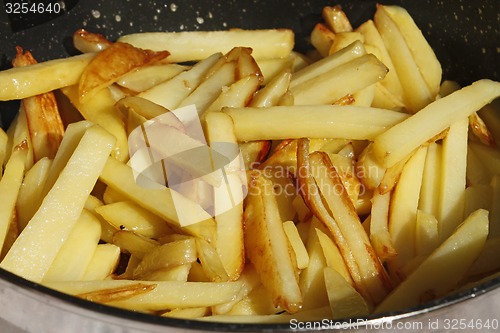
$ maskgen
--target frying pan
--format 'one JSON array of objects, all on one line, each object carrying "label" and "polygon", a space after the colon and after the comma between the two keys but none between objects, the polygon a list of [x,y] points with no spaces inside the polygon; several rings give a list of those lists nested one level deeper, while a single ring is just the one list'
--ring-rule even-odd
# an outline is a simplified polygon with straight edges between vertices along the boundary
[{"label": "frying pan", "polygon": [[[355,27],[373,16],[376,0],[341,1],[312,0],[308,1],[268,0],[219,0],[197,1],[193,0],[85,1],[72,0],[43,2],[59,3],[62,9],[60,13],[8,15],[5,9],[9,0],[0,5],[0,69],[9,68],[16,44],[31,51],[39,61],[68,56],[76,53],[71,44],[71,35],[78,28],[100,33],[113,40],[124,34],[145,31],[216,30],[234,28],[292,28],[296,35],[296,47],[300,52],[308,49],[307,37],[315,23],[321,20],[321,9],[326,5],[340,4]],[[166,318],[132,312],[89,302],[56,292],[0,269],[0,332],[187,332],[212,331],[263,332],[283,332],[301,328],[283,324],[225,324]],[[499,58],[500,47],[499,30],[500,5],[498,0],[419,0],[387,0],[380,3],[401,5],[408,10],[434,49],[443,66],[443,77],[465,85],[481,78],[499,79]],[[380,332],[393,330],[448,331],[459,328],[463,322],[483,322],[498,323],[498,309],[500,305],[500,278],[494,278],[472,289],[459,292],[412,308],[371,317],[339,320],[337,326],[323,326],[315,328],[333,330],[346,328],[350,325],[354,329]],[[16,102],[0,103],[0,120],[3,128],[8,126],[18,106]],[[481,331],[497,331],[493,325]]]}]

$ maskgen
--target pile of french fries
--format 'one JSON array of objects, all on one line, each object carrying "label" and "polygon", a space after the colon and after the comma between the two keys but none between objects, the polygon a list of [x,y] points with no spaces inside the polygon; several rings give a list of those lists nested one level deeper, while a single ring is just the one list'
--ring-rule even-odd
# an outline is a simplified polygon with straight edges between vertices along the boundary
[{"label": "pile of french fries", "polygon": [[[500,144],[499,83],[484,79],[462,88],[452,81],[443,81],[440,62],[407,11],[401,7],[378,5],[373,19],[355,28],[339,6],[324,7],[323,22],[318,22],[309,37],[314,50],[305,55],[294,51],[294,33],[286,29],[167,33],[157,32],[126,35],[113,42],[98,34],[81,30],[74,33],[74,44],[83,54],[41,63],[19,46],[11,69],[0,72],[0,100],[21,100],[19,113],[7,131],[0,130],[0,250],[0,267],[44,286],[94,302],[161,316],[232,322],[289,322],[292,318],[303,320],[356,317],[409,308],[499,275],[500,227]],[[152,189],[138,185],[131,169],[128,137],[133,130],[166,113],[195,104],[208,142],[237,143],[244,158],[230,162],[229,169],[244,165],[247,178],[228,172],[228,182],[241,199],[230,209],[211,217],[202,204],[207,197],[222,200],[219,193],[213,193],[202,178],[182,195],[167,187]],[[201,222],[187,226],[180,223],[179,214],[202,216]],[[182,210],[173,204],[173,196],[182,197]],[[182,122],[170,124],[183,132]],[[198,172],[196,164],[188,167],[188,171]]]}]

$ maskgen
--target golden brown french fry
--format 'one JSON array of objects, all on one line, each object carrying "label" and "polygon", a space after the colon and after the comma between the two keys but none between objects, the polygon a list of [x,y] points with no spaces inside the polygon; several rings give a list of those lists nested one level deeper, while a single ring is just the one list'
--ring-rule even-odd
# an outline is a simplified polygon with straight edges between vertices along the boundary
[{"label": "golden brown french fry", "polygon": [[15,117],[13,121],[10,125],[6,133],[8,137],[7,146],[7,150],[5,160],[7,160],[10,158],[11,154],[16,148],[18,146],[24,145],[26,149],[27,155],[25,162],[25,169],[28,170],[33,166],[34,160],[34,156],[33,146],[29,132],[27,119],[26,114],[24,111],[24,106],[21,104],[19,112]]},{"label": "golden brown french fry", "polygon": [[477,81],[469,86],[463,88],[443,98],[437,100],[399,124],[392,127],[374,139],[374,144],[373,149],[376,156],[386,167],[392,166],[419,146],[440,133],[450,126],[455,120],[466,117],[484,106],[500,95],[500,83],[485,79]]},{"label": "golden brown french fry", "polygon": [[336,37],[335,33],[331,30],[323,23],[317,23],[314,27],[310,35],[310,40],[311,44],[318,52],[322,57],[327,57],[330,53],[330,49]]},{"label": "golden brown french fry", "polygon": [[144,49],[150,49],[155,51],[168,50],[170,53],[169,60],[172,62],[181,62],[201,60],[206,58],[215,53],[225,53],[230,51],[234,47],[239,46],[248,47],[253,49],[253,54],[256,59],[266,59],[283,58],[288,57],[294,46],[294,34],[291,30],[282,29],[245,30],[237,29],[222,31],[203,31],[181,32],[160,32],[140,33],[121,36],[117,41],[128,43]]},{"label": "golden brown french fry", "polygon": [[[46,196],[39,209],[19,236],[1,263],[0,267],[33,281],[41,281],[62,245],[61,240],[66,239],[81,213],[89,193],[94,186],[111,151],[115,140],[109,133],[97,125],[93,125],[86,132],[52,188]],[[44,251],[44,257],[39,256],[40,251]],[[87,163],[80,163],[83,159]]]},{"label": "golden brown french fry", "polygon": [[324,6],[322,12],[322,16],[325,21],[331,30],[336,34],[344,32],[351,32],[353,29],[351,24],[347,16],[340,5],[334,6]]},{"label": "golden brown french fry", "polygon": [[101,34],[89,32],[84,29],[77,29],[73,34],[73,44],[75,48],[83,53],[99,52],[112,45],[112,43]]},{"label": "golden brown french fry", "polygon": [[81,75],[78,86],[78,96],[81,102],[97,93],[100,90],[108,86],[122,76],[136,69],[159,61],[165,58],[169,55],[169,51],[162,51],[156,52],[149,50],[143,50],[126,43],[117,42],[110,45],[94,57],[85,68]]},{"label": "golden brown french fry", "polygon": [[264,177],[261,173],[252,176],[245,214],[246,227],[245,242],[248,257],[261,277],[262,282],[272,296],[274,304],[279,306],[291,313],[299,311],[302,303],[302,296],[299,288],[297,275],[289,251],[289,247],[279,214],[276,200],[274,196],[272,182]]},{"label": "golden brown french fry", "polygon": [[[29,133],[33,147],[33,160],[35,162],[44,157],[54,158],[62,138],[64,130],[62,121],[60,117],[57,103],[53,92],[46,93],[22,99],[23,108],[26,115]],[[38,63],[29,51],[25,52],[21,47],[16,47],[17,54],[13,62],[13,67],[23,67],[32,65]]]}]

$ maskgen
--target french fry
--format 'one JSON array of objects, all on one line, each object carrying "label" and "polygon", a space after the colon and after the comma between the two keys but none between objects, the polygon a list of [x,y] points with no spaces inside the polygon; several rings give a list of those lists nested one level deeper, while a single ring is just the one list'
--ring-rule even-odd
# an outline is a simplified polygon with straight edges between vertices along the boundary
[{"label": "french fry", "polygon": [[442,171],[441,164],[442,166],[442,145],[434,142],[428,146],[422,181],[419,201],[418,208],[423,211],[434,216],[438,216],[440,202],[439,195],[440,180]]},{"label": "french fry", "polygon": [[189,66],[186,66],[178,64],[166,63],[168,64],[157,64],[141,67],[122,76],[115,82],[121,86],[137,93],[142,92],[170,79],[179,74],[189,69]]},{"label": "french fry", "polygon": [[[329,71],[321,74],[301,84],[295,86],[291,86],[290,90],[294,97],[294,105],[303,105],[330,104],[335,102],[344,96],[352,94],[377,82],[383,79],[387,73],[387,68],[373,55],[367,54],[336,67]],[[358,76],[352,74],[358,70]],[[356,77],[355,81],[350,79]]]},{"label": "french fry", "polygon": [[451,125],[447,134],[443,141],[441,168],[441,180],[439,188],[439,209],[437,217],[439,221],[439,231],[440,239],[443,240],[449,236],[463,219],[466,181],[467,148],[468,136],[468,118],[461,118]]},{"label": "french fry", "polygon": [[102,51],[112,45],[112,43],[102,35],[97,33],[93,33],[85,30],[86,29],[77,29],[73,34],[73,44],[75,48],[83,53],[89,53]]},{"label": "french fry", "polygon": [[121,300],[107,301],[103,299],[104,303],[114,306],[142,311],[152,310],[159,311],[168,309],[211,306],[228,302],[237,294],[242,286],[242,282],[224,282],[220,283],[210,282],[199,282],[159,281],[153,282],[132,280],[103,280],[100,281],[60,282],[44,283],[48,287],[63,292],[74,295],[95,295],[93,297],[109,295],[115,288],[119,288],[124,291],[132,290],[140,285],[145,288],[144,292],[133,295],[128,295]]},{"label": "french fry", "polygon": [[400,31],[409,48],[415,62],[424,80],[428,87],[430,93],[433,98],[439,93],[442,76],[442,69],[440,63],[431,47],[407,10],[399,6],[386,6],[380,5],[379,8],[385,11],[387,15],[391,18]]},{"label": "french fry", "polygon": [[277,106],[266,108],[224,108],[223,112],[227,113],[233,120],[235,128],[235,135],[239,141],[270,140],[276,140],[306,137],[313,138],[319,138],[370,139],[380,134],[390,127],[409,117],[403,113],[380,109],[351,106],[318,105],[316,106]]},{"label": "french fry", "polygon": [[207,307],[196,307],[194,308],[182,308],[174,309],[165,313],[162,314],[163,317],[180,318],[185,319],[189,318],[190,319],[196,319],[204,317],[210,314],[210,309]]},{"label": "french fry", "polygon": [[24,173],[24,166],[27,155],[26,146],[19,146],[15,148],[9,160],[7,161],[4,174],[0,181],[0,194],[2,197],[0,211],[0,249],[3,248],[4,244],[10,225],[15,213],[15,208],[17,197],[21,187]]},{"label": "french fry", "polygon": [[137,48],[125,43],[116,42],[106,48],[95,56],[84,69],[81,75],[78,86],[78,95],[81,103],[87,98],[94,95],[100,90],[108,86],[122,76],[140,67],[155,63],[167,57],[170,53],[166,51],[155,52],[148,50],[144,50]]},{"label": "french fry", "polygon": [[18,146],[24,145],[27,153],[27,157],[25,161],[25,169],[28,170],[33,166],[34,160],[34,156],[33,146],[29,132],[27,119],[26,114],[24,111],[24,106],[21,104],[19,112],[9,127],[6,134],[8,135],[7,150],[5,160],[9,159],[12,153],[16,148]]},{"label": "french fry", "polygon": [[157,241],[143,236],[132,231],[122,230],[118,230],[113,234],[112,239],[112,243],[117,246],[122,250],[129,253],[137,258],[141,259],[160,245]]},{"label": "french fry", "polygon": [[384,262],[390,261],[398,254],[393,244],[389,231],[389,220],[391,196],[391,192],[381,193],[377,188],[373,194],[371,211],[371,215],[369,232],[369,236],[374,249],[380,259]]},{"label": "french fry", "polygon": [[252,48],[255,59],[265,59],[284,58],[288,56],[294,47],[294,33],[290,30],[286,29],[248,30],[235,29],[226,31],[210,31],[176,32],[172,33],[166,32],[157,32],[133,34],[121,36],[117,41],[131,44],[138,47],[155,51],[168,50],[170,53],[169,60],[172,62],[181,62],[201,60],[206,58],[215,53],[228,53],[233,47],[240,46]]},{"label": "french fry", "polygon": [[[8,140],[8,136],[6,132],[2,129],[0,129],[0,160],[1,174],[3,175],[4,166],[4,162],[6,161],[7,154]],[[0,178],[1,180],[1,175]]]},{"label": "french fry", "polygon": [[332,54],[341,50],[352,43],[356,41],[360,41],[363,42],[364,38],[362,34],[358,32],[350,31],[348,32],[340,32],[335,34],[335,38],[329,50],[329,54]]},{"label": "french fry", "polygon": [[333,319],[345,318],[350,317],[365,316],[370,313],[369,307],[362,296],[358,293],[354,287],[348,283],[341,274],[332,268],[326,267],[324,270],[324,275],[330,306],[332,310]]},{"label": "french fry", "polygon": [[427,151],[427,147],[421,147],[408,161],[404,167],[397,185],[391,198],[389,221],[389,231],[394,248],[397,254],[389,263],[389,272],[395,280],[404,279],[400,272],[401,268],[415,256],[415,230],[416,218],[425,159]]},{"label": "french fry", "polygon": [[[207,74],[211,67],[221,59],[222,55],[221,53],[214,53],[198,63],[188,70],[172,78],[138,94],[138,96],[160,105],[170,110],[177,108],[181,101],[187,97],[206,77]],[[164,91],[169,91],[169,94],[165,94]]]},{"label": "french fry", "polygon": [[434,251],[400,284],[382,302],[375,310],[375,314],[398,309],[404,309],[417,304],[423,301],[428,301],[441,296],[452,289],[464,276],[471,265],[479,255],[484,246],[488,233],[488,213],[484,210],[478,210],[469,216],[455,231],[450,237],[446,240]]},{"label": "french fry", "polygon": [[419,146],[443,131],[447,128],[457,119],[464,118],[481,108],[500,95],[500,83],[491,81],[486,79],[477,81],[469,86],[463,88],[443,98],[437,100],[399,124],[392,127],[374,139],[374,144],[373,148],[375,156],[387,167],[392,166]]},{"label": "french fry", "polygon": [[98,244],[90,261],[87,266],[85,271],[81,279],[82,281],[103,280],[110,276],[115,270],[118,264],[120,255],[120,248],[114,245],[109,243],[103,244]]},{"label": "french fry", "polygon": [[314,27],[310,35],[310,40],[311,44],[319,53],[322,57],[326,57],[331,53],[329,52],[336,37],[335,33],[328,28],[325,24],[321,23],[317,23]]},{"label": "french fry", "polygon": [[95,57],[95,53],[89,53],[60,59],[52,60],[24,67],[19,67],[1,71],[0,76],[0,100],[3,101],[20,99],[41,94],[78,83],[82,73],[91,60]]},{"label": "french fry", "polygon": [[351,32],[353,29],[351,24],[346,14],[342,9],[340,5],[334,6],[324,6],[322,12],[322,16],[325,21],[331,30],[336,34],[344,32]]},{"label": "french fry", "polygon": [[[337,246],[333,241],[328,234],[328,231],[323,228],[315,228],[316,233],[324,255],[326,260],[326,267],[334,269],[348,284],[354,286],[354,283],[352,279],[348,269]],[[326,278],[325,279],[325,283],[327,283]],[[327,285],[327,292],[328,290],[328,283]]]},{"label": "french fry", "polygon": [[104,205],[95,208],[96,213],[100,215],[116,229],[129,230],[133,231],[146,237],[157,239],[163,235],[171,231],[166,222],[156,215],[130,201],[126,201],[124,202],[117,202],[112,204]]},{"label": "french fry", "polygon": [[252,188],[247,199],[247,207],[245,211],[245,225],[246,229],[245,242],[248,257],[261,277],[262,282],[271,294],[275,305],[279,305],[291,313],[297,312],[300,308],[303,300],[298,283],[298,277],[290,256],[288,243],[279,214],[273,193],[272,182],[260,174],[250,180]]},{"label": "french fry", "polygon": [[[44,157],[53,158],[55,155],[61,141],[64,130],[61,118],[60,117],[55,97],[51,91],[46,93],[22,99],[22,102],[27,121],[29,133],[33,147],[33,160],[35,162]],[[28,66],[38,63],[29,51],[25,52],[21,47],[16,47],[17,54],[13,62],[13,67],[21,67]]]},{"label": "french fry", "polygon": [[[62,245],[61,240],[65,240],[79,217],[84,206],[86,199],[94,185],[112,149],[115,140],[110,134],[97,125],[93,125],[86,132],[52,188],[46,196],[39,209],[19,236],[1,263],[0,267],[33,281],[38,282],[42,280]],[[37,254],[43,249],[45,256],[41,257]],[[80,163],[82,160],[88,161],[84,164]],[[33,246],[29,244],[38,244],[38,246]]]},{"label": "french fry", "polygon": [[375,24],[382,38],[393,63],[401,83],[404,93],[404,102],[409,112],[414,113],[420,110],[430,103],[434,100],[433,96],[423,77],[410,49],[410,45],[406,41],[400,28],[392,19],[387,12],[384,6],[378,4],[374,19]]},{"label": "french fry", "polygon": [[28,170],[26,172],[17,197],[16,206],[19,229],[22,231],[29,221],[33,216],[40,205],[43,198],[41,195],[53,160],[46,158],[42,158],[37,162]]},{"label": "french fry", "polygon": [[438,223],[439,223],[435,216],[432,215],[421,210],[417,210],[416,218],[415,233],[415,253],[417,257],[422,256],[426,256],[433,252],[440,244],[439,236]]},{"label": "french fry", "polygon": [[366,54],[366,50],[361,42],[357,41],[351,44],[340,51],[325,58],[317,61],[293,73],[290,84],[291,89],[292,88],[305,82],[323,73],[333,69],[350,61]]},{"label": "french fry", "polygon": [[107,243],[113,243],[113,237],[114,233],[120,229],[114,227],[100,216],[96,211],[97,208],[104,205],[102,201],[93,195],[89,195],[85,203],[84,208],[91,212],[98,219],[101,224],[101,232],[100,239]]},{"label": "french fry", "polygon": [[297,262],[297,266],[299,269],[303,269],[307,267],[309,263],[309,256],[305,247],[305,246],[293,221],[290,220],[283,223],[283,227],[288,240],[291,246],[294,251]]},{"label": "french fry", "polygon": [[83,209],[81,214],[78,220],[75,224],[67,238],[64,242],[43,278],[42,283],[45,281],[77,281],[82,278],[88,265],[92,259],[100,238],[101,232],[101,225],[98,219],[89,211]]},{"label": "french fry", "polygon": [[260,84],[260,82],[257,75],[249,75],[230,85],[227,89],[223,88],[220,94],[208,107],[205,112],[207,113],[212,112],[220,111],[224,107],[243,107],[248,105],[252,99],[253,96],[258,89]]}]

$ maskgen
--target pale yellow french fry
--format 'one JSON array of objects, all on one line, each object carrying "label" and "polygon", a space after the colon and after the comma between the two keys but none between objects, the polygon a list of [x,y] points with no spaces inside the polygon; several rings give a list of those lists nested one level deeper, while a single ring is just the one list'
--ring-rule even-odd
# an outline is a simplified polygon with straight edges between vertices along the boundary
[{"label": "pale yellow french fry", "polygon": [[155,310],[159,311],[163,310],[188,307],[202,307],[211,306],[227,302],[233,299],[234,295],[238,293],[242,286],[241,282],[224,282],[220,283],[210,282],[157,281],[155,282],[135,280],[104,280],[102,281],[60,282],[46,283],[47,287],[66,293],[78,296],[93,293],[97,296],[99,292],[106,294],[106,291],[111,292],[116,288],[125,289],[140,285],[144,286],[146,290],[134,296],[121,300],[117,300],[105,303],[110,305],[140,311]]},{"label": "pale yellow french fry", "polygon": [[382,5],[379,5],[374,16],[374,21],[390,56],[403,88],[404,94],[404,102],[409,112],[414,113],[420,110],[434,100],[433,96],[423,78],[410,50],[410,46],[406,42],[400,30],[396,24],[387,13]]},{"label": "pale yellow french fry", "polygon": [[[244,197],[243,186],[246,186],[246,180],[241,178],[241,173],[244,171],[239,154],[223,168],[225,184],[213,188],[214,197],[215,219],[217,226],[217,240],[215,247],[220,259],[229,279],[236,280],[241,273],[244,267],[244,255],[245,251],[243,229],[243,201]],[[215,150],[222,149],[225,145],[230,144],[234,147],[238,147],[231,118],[227,114],[219,113],[210,113],[206,115],[206,125],[209,145]],[[224,241],[231,238],[231,242]]]},{"label": "pale yellow french fry", "polygon": [[318,52],[322,57],[326,57],[331,53],[329,52],[336,37],[335,33],[331,30],[323,23],[317,23],[314,27],[310,35],[310,40],[311,44]]},{"label": "pale yellow french fry", "polygon": [[482,251],[478,257],[471,266],[467,274],[470,277],[478,277],[500,270],[500,261],[497,260],[500,247],[500,237],[494,237],[486,240],[484,247]]},{"label": "pale yellow french fry", "polygon": [[368,107],[372,106],[376,90],[376,84],[374,84],[355,92],[352,96],[354,99],[354,103],[353,101],[352,105]]},{"label": "pale yellow french fry", "polygon": [[326,259],[316,229],[325,230],[325,228],[322,223],[314,215],[306,225],[308,230],[306,246],[309,258],[309,263],[307,267],[301,271],[300,275],[299,284],[304,299],[303,306],[303,310],[309,310],[314,308],[329,305],[326,291],[326,287],[324,279],[323,270],[327,265]]},{"label": "pale yellow french fry", "polygon": [[[216,229],[215,220],[196,203],[189,200],[178,193],[168,188],[160,189],[148,189],[140,186],[135,181],[132,169],[128,166],[111,157],[107,162],[103,170],[100,175],[100,179],[106,184],[114,189],[121,195],[126,197],[146,209],[164,219],[175,227],[181,227],[177,212],[178,211],[189,214],[189,219],[199,221],[198,223],[182,226],[183,230],[194,235],[197,235],[208,240],[213,239]],[[174,206],[173,196],[175,196],[176,203]]]},{"label": "pale yellow french fry", "polygon": [[115,102],[108,89],[102,89],[97,92],[90,98],[85,100],[85,102],[80,101],[77,85],[69,87],[65,87],[62,91],[70,100],[72,104],[76,107],[85,119],[101,126],[113,135],[116,139],[115,147],[113,148],[112,155],[113,156],[121,161],[126,161],[129,155],[127,134],[125,129],[125,125],[119,112],[114,107]]},{"label": "pale yellow french fry", "polygon": [[0,76],[0,100],[4,101],[24,98],[41,94],[78,83],[78,81],[83,71],[90,61],[95,56],[94,52],[70,57],[48,61],[24,67],[19,67],[1,71]]},{"label": "pale yellow french fry", "polygon": [[10,125],[7,131],[8,138],[7,149],[5,160],[9,159],[12,153],[16,148],[17,146],[24,145],[26,150],[27,156],[25,162],[25,169],[28,170],[33,166],[34,160],[34,155],[33,144],[29,132],[27,119],[26,114],[24,110],[24,106],[21,104],[18,114],[15,116],[14,120]]},{"label": "pale yellow french fry", "polygon": [[64,242],[43,278],[42,283],[48,281],[76,281],[81,280],[89,263],[91,261],[99,241],[101,233],[101,225],[98,219],[90,212],[84,209],[78,220],[75,224],[67,238]]},{"label": "pale yellow french fry", "polygon": [[[190,69],[172,78],[138,94],[137,96],[144,98],[162,106],[167,109],[172,110],[176,108],[182,100],[186,98],[205,78],[210,68],[221,59],[222,55],[221,53],[215,53],[210,55],[210,56],[199,62]],[[164,92],[168,91],[171,93],[165,94]]]},{"label": "pale yellow french fry", "polygon": [[481,108],[500,95],[500,83],[485,79],[477,81],[469,86],[463,88],[443,98],[437,100],[399,124],[392,127],[374,139],[374,152],[377,158],[387,167],[392,166],[419,146],[440,133],[450,126],[457,119],[464,118]]},{"label": "pale yellow french fry", "polygon": [[396,185],[399,179],[401,173],[405,165],[408,160],[414,154],[410,154],[401,160],[391,167],[387,168],[382,178],[378,187],[379,191],[383,194],[384,193],[392,191]]},{"label": "pale yellow french fry", "polygon": [[365,316],[369,314],[370,310],[368,305],[364,299],[354,287],[346,281],[344,277],[338,272],[332,268],[326,267],[324,270],[324,277],[329,300],[330,305],[333,315],[332,319],[337,319],[350,317]]},{"label": "pale yellow french fry", "polygon": [[290,244],[295,253],[295,255],[297,262],[297,266],[299,269],[303,269],[307,267],[309,263],[309,256],[307,252],[306,248],[293,221],[284,221],[283,226],[284,230]]},{"label": "pale yellow french fry", "polygon": [[266,288],[260,283],[245,297],[235,304],[230,311],[223,315],[212,316],[206,318],[228,318],[225,320],[230,320],[229,318],[242,317],[252,318],[254,316],[267,316],[276,314],[279,308],[273,305],[272,299]]},{"label": "pale yellow french fry", "polygon": [[427,152],[423,175],[418,208],[421,210],[434,216],[438,216],[440,200],[439,197],[439,188],[441,180],[442,168],[441,169],[442,161],[442,145],[434,142],[429,144]]},{"label": "pale yellow french fry", "polygon": [[[141,261],[134,270],[132,275],[135,280],[145,279],[148,274],[161,269],[168,269],[182,265],[193,263],[197,258],[196,242],[194,238],[188,238],[188,239],[176,241],[153,247],[151,250],[145,253]],[[187,268],[186,274],[190,271]]]},{"label": "pale yellow french fry", "polygon": [[416,219],[415,244],[415,252],[417,257],[426,256],[436,249],[439,245],[438,220],[433,215],[418,209]]},{"label": "pale yellow french fry", "polygon": [[127,252],[132,255],[140,259],[144,258],[147,254],[152,252],[154,249],[160,245],[157,241],[143,236],[136,233],[132,231],[122,230],[117,230],[113,235],[112,239],[112,243],[117,246],[123,251]]},{"label": "pale yellow french fry", "polygon": [[254,107],[267,107],[271,106],[278,105],[280,99],[287,91],[290,83],[291,77],[291,73],[289,69],[285,69],[274,77],[265,87],[261,89],[255,94],[250,103],[249,106]]},{"label": "pale yellow french fry", "polygon": [[97,208],[104,205],[102,201],[93,195],[89,195],[85,203],[84,208],[88,210],[95,215],[101,224],[101,234],[100,236],[101,240],[107,243],[113,243],[113,234],[119,230],[119,228],[116,228],[109,223],[96,212]]},{"label": "pale yellow french fry", "polygon": [[210,104],[214,102],[224,89],[236,81],[235,73],[236,69],[236,62],[228,62],[219,68],[205,80],[189,95],[183,100],[182,100],[178,106],[179,108],[190,105],[195,105],[199,115],[200,115],[207,109]]},{"label": "pale yellow french fry", "polygon": [[435,298],[442,296],[454,288],[458,282],[462,279],[471,265],[478,257],[484,246],[488,233],[488,212],[484,210],[478,210],[472,214],[457,228],[453,234],[434,251],[398,286],[382,302],[375,310],[375,313],[404,309]]},{"label": "pale yellow french fry", "polygon": [[[304,60],[297,55],[292,53],[290,57],[286,58],[270,59],[257,60],[257,63],[262,73],[264,80],[261,84],[266,85],[278,75],[284,71],[288,70],[292,72],[298,70],[307,64]],[[300,61],[300,63],[296,64],[297,61]]]},{"label": "pale yellow french fry", "polygon": [[16,206],[19,229],[23,230],[27,223],[33,216],[40,205],[43,198],[41,195],[53,160],[46,158],[42,158],[32,166],[33,167],[26,172],[17,198]]},{"label": "pale yellow french fry", "polygon": [[340,5],[334,6],[324,6],[322,10],[322,16],[325,21],[329,27],[334,33],[351,32],[353,29],[351,24],[346,14],[342,9]]},{"label": "pale yellow french fry", "polygon": [[349,94],[352,94],[377,82],[383,79],[387,73],[387,68],[373,55],[367,54],[336,67],[329,71],[321,74],[305,82],[295,86],[291,86],[290,90],[294,97],[294,105],[301,105],[330,104]]},{"label": "pale yellow french fry", "polygon": [[[52,188],[46,196],[39,209],[19,236],[1,263],[0,267],[33,281],[41,281],[61,247],[63,242],[68,236],[79,217],[89,194],[94,186],[115,143],[113,136],[99,126],[95,125],[87,130]],[[39,257],[40,251],[44,251],[45,256]],[[87,163],[80,163],[83,159]]]},{"label": "pale yellow french fry", "polygon": [[163,235],[171,231],[166,222],[156,215],[130,201],[124,201],[100,206],[95,208],[96,213],[101,216],[116,229],[130,230],[146,237],[157,239]]},{"label": "pale yellow french fry", "polygon": [[175,76],[188,69],[190,67],[178,64],[169,63],[167,64],[159,64],[142,67],[134,71],[128,73],[120,77],[116,82],[119,85],[135,92],[142,92]]},{"label": "pale yellow french fry", "polygon": [[340,32],[335,34],[335,37],[328,52],[328,54],[332,54],[341,50],[352,43],[356,41],[359,41],[364,42],[364,38],[362,34],[358,32],[348,31],[350,32]]},{"label": "pale yellow french fry", "polygon": [[[220,252],[212,245],[206,241],[201,239],[196,239],[196,245],[198,256],[200,262],[204,272],[209,281],[218,282],[229,281],[229,277],[224,264],[221,259]],[[241,257],[240,253],[236,253],[236,257]],[[233,258],[230,264],[233,265],[234,260]],[[242,269],[242,267],[238,266],[238,269]],[[227,255],[225,252],[223,255]],[[237,262],[240,266],[240,262]]]},{"label": "pale yellow french fry", "polygon": [[283,228],[273,190],[272,182],[261,175],[258,175],[250,180],[251,188],[247,197],[247,206],[245,213],[246,232],[245,237],[245,246],[247,254],[260,276],[263,283],[271,294],[274,304],[279,306],[291,313],[299,311],[303,301],[298,282],[298,277],[293,264],[286,235]]},{"label": "pale yellow french fry", "polygon": [[393,244],[389,231],[389,211],[391,199],[391,192],[381,194],[377,188],[374,192],[372,201],[369,236],[375,251],[380,259],[385,262],[391,260],[398,254]]},{"label": "pale yellow french fry", "polygon": [[388,110],[351,106],[317,105],[315,106],[277,106],[266,108],[224,108],[223,112],[229,114],[233,120],[238,141],[273,140],[291,139],[305,137],[322,139],[324,138],[371,139],[407,118],[408,115],[398,112]]},{"label": "pale yellow french fry", "polygon": [[150,49],[155,51],[166,50],[170,51],[169,61],[174,62],[181,62],[205,59],[213,54],[218,52],[225,53],[237,46],[249,47],[253,49],[253,54],[256,59],[263,59],[283,58],[288,56],[294,47],[294,33],[290,30],[286,29],[248,30],[235,29],[224,31],[203,31],[181,32],[156,32],[140,33],[121,36],[118,40],[145,49]]},{"label": "pale yellow french fry", "polygon": [[422,178],[427,150],[427,147],[421,147],[408,161],[404,167],[397,185],[391,198],[389,221],[389,231],[394,248],[397,254],[389,263],[389,272],[395,280],[404,279],[400,272],[401,268],[415,256],[415,232],[416,218]]},{"label": "pale yellow french fry", "polygon": [[144,279],[150,281],[182,281],[187,282],[190,270],[192,263],[188,263],[164,269],[159,269],[145,275],[144,274]]},{"label": "pale yellow french fry", "polygon": [[321,74],[361,56],[365,55],[366,51],[363,45],[359,40],[351,44],[340,51],[325,58],[317,61],[293,73],[290,84],[291,89],[292,88],[309,80]]},{"label": "pale yellow french fry", "polygon": [[442,149],[441,172],[441,179],[439,189],[439,214],[436,216],[439,222],[439,236],[442,241],[452,234],[455,229],[463,219],[466,182],[467,149],[468,135],[468,128],[469,124],[467,118],[458,119],[451,125],[447,134],[443,141]]},{"label": "pale yellow french fry", "polygon": [[387,169],[382,165],[374,155],[373,150],[373,143],[369,143],[369,145],[362,151],[357,160],[355,166],[356,170],[356,174],[362,184],[369,190],[374,190],[379,187],[382,182]]},{"label": "pale yellow french fry", "polygon": [[[4,163],[6,160],[7,154],[8,140],[8,136],[6,132],[2,129],[0,129],[0,167],[2,171],[1,173],[3,174]],[[1,180],[1,175],[0,178]]]},{"label": "pale yellow french fry", "polygon": [[82,281],[103,280],[110,276],[115,270],[119,262],[120,254],[120,248],[113,244],[107,243],[102,244],[98,244],[90,261],[87,266],[85,271],[81,279]]},{"label": "pale yellow french fry", "polygon": [[[326,260],[326,266],[333,269],[343,277],[346,282],[353,286],[354,286],[354,283],[347,267],[337,246],[333,241],[328,234],[328,232],[325,228],[321,228],[324,230],[317,228],[315,230],[324,255]],[[328,284],[327,286],[327,292],[328,290]]]},{"label": "pale yellow french fry", "polygon": [[[375,55],[385,64],[389,71],[384,79],[377,84],[377,86],[382,86],[382,89],[378,88],[376,94],[375,100],[384,102],[375,103],[374,106],[379,107],[390,105],[400,108],[403,107],[403,88],[393,63],[382,38],[373,20],[368,20],[355,29],[364,36],[364,42],[365,46],[372,46],[372,48],[377,50]],[[390,102],[386,100],[390,98]]]},{"label": "pale yellow french fry", "polygon": [[257,75],[250,75],[237,81],[230,85],[227,89],[223,88],[220,94],[208,107],[205,111],[207,113],[220,111],[224,107],[243,107],[248,105],[252,99],[253,96],[260,86],[260,82]]},{"label": "pale yellow french fry", "polygon": [[27,155],[26,147],[20,146],[14,149],[11,156],[7,162],[3,176],[0,181],[0,194],[2,198],[0,202],[0,249],[3,247],[6,237],[15,213],[16,202],[22,183],[23,179],[25,162]]},{"label": "pale yellow french fry", "polygon": [[399,6],[384,6],[382,5],[378,8],[382,8],[390,17],[399,29],[409,48],[415,62],[421,74],[429,89],[431,96],[435,97],[439,93],[442,76],[442,70],[441,65],[434,52],[434,51],[417,25],[407,10]]}]

